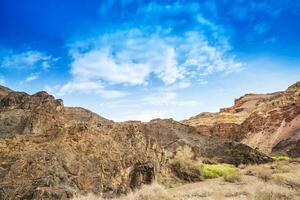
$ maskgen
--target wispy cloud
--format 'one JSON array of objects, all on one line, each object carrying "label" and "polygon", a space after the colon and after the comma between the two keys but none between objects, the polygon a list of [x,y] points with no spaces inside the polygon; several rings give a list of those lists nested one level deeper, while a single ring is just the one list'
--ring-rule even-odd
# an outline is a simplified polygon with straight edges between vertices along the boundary
[{"label": "wispy cloud", "polygon": [[39,78],[39,74],[33,74],[29,76],[25,79],[25,82],[31,82]]},{"label": "wispy cloud", "polygon": [[17,52],[17,53],[12,50],[8,49],[2,49],[0,52],[1,56],[0,61],[0,67],[8,69],[23,69],[28,70],[39,67],[44,68],[44,69],[49,68],[51,63],[53,59],[52,57],[44,53],[37,51],[32,51],[32,50],[21,52]]},{"label": "wispy cloud", "polygon": [[123,97],[127,95],[127,93],[115,90],[110,90],[105,88],[102,83],[98,81],[94,82],[88,81],[82,81],[78,82],[72,81],[62,85],[57,85],[53,87],[49,86],[45,87],[45,90],[58,96],[62,96],[73,93],[90,94],[96,94],[100,95],[105,98],[114,98]]},{"label": "wispy cloud", "polygon": [[240,1],[236,2],[226,1],[222,1],[218,2],[220,6],[224,6],[225,5],[230,6],[231,9],[228,10],[228,14],[232,16],[234,18],[238,20],[247,21],[245,20],[250,21],[254,20],[256,16],[262,16],[271,18],[275,18],[279,17],[282,13],[283,11],[287,9],[291,1],[292,0],[279,1],[275,0],[263,1],[258,0],[254,0],[252,1]]},{"label": "wispy cloud", "polygon": [[145,105],[164,106],[168,107],[169,106],[197,106],[198,104],[198,102],[193,100],[178,100],[178,95],[175,91],[171,92],[164,91],[166,92],[160,92],[154,93],[145,97],[142,101]]},{"label": "wispy cloud", "polygon": [[254,27],[254,32],[259,35],[263,34],[269,30],[270,28],[267,24],[263,23],[258,23],[260,24],[256,24]]}]

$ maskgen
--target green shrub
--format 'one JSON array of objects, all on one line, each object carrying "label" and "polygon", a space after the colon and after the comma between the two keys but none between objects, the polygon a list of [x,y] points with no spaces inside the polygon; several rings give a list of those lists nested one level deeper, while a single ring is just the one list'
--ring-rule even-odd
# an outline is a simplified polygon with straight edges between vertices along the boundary
[{"label": "green shrub", "polygon": [[232,165],[226,164],[203,164],[203,162],[200,166],[201,171],[202,175],[205,179],[210,179],[219,177],[234,173],[235,173],[237,169]]},{"label": "green shrub", "polygon": [[273,156],[272,158],[277,161],[289,161],[290,159],[288,156],[284,155],[280,155],[276,156]]}]

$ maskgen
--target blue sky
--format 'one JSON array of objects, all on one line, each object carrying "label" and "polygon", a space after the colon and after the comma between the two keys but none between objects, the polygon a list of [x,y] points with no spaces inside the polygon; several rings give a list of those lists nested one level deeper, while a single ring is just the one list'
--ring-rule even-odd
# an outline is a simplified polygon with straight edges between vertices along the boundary
[{"label": "blue sky", "polygon": [[259,93],[283,90],[291,84],[300,79],[300,1],[294,0],[239,0],[233,1],[227,0],[185,1],[181,0],[155,1],[111,0],[102,1],[56,0],[0,0],[0,84],[32,94],[41,90],[46,90],[58,98],[63,98],[66,106],[82,106],[113,120],[119,121],[134,119],[146,121],[153,118],[174,118],[180,120],[205,111],[218,111],[219,108],[232,105],[234,99],[246,93]]}]

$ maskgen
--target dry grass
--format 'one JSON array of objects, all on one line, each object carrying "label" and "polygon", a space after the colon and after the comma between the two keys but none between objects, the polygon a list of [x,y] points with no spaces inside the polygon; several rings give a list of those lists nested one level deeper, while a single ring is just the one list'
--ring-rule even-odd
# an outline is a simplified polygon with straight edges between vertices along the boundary
[{"label": "dry grass", "polygon": [[254,200],[291,200],[294,198],[291,195],[283,193],[271,191],[272,192],[257,192],[254,198],[256,199]]},{"label": "dry grass", "polygon": [[[297,163],[292,164],[288,162],[281,162],[275,163],[251,166],[245,166],[245,169],[236,169],[235,173],[230,173],[222,178],[210,179],[204,181],[181,185],[175,188],[166,189],[156,183],[149,186],[145,186],[140,190],[118,199],[119,200],[177,200],[181,199],[190,200],[202,199],[209,200],[223,199],[238,200],[295,200],[300,199],[300,165]],[[88,195],[90,196],[78,198],[75,200],[101,200],[93,195]],[[249,170],[252,171],[253,175],[249,176],[242,173]],[[267,173],[268,181],[264,180]]]},{"label": "dry grass", "polygon": [[169,193],[160,185],[156,183],[154,183],[150,185],[145,185],[138,191],[134,193],[132,193],[125,197],[121,198],[121,200],[171,200],[173,199]]},{"label": "dry grass", "polygon": [[224,179],[224,181],[232,183],[240,182],[242,181],[242,177],[240,173],[239,172],[236,172],[227,174],[223,177]]},{"label": "dry grass", "polygon": [[247,168],[246,175],[253,175],[257,177],[263,181],[266,182],[270,181],[272,178],[272,171],[269,165],[265,165],[266,164],[262,165],[256,165],[250,166]]},{"label": "dry grass", "polygon": [[[118,200],[173,200],[174,198],[160,185],[156,183],[154,183],[150,185],[145,185],[139,190],[135,192],[131,193],[126,196],[118,198]],[[86,196],[80,196],[73,199],[74,200],[104,200],[104,198],[90,194]]]},{"label": "dry grass", "polygon": [[272,175],[273,180],[278,184],[284,185],[294,189],[296,190],[300,190],[300,174],[288,173],[277,173]]},{"label": "dry grass", "polygon": [[290,159],[290,162],[293,163],[300,163],[300,157],[296,158],[294,158]]},{"label": "dry grass", "polygon": [[98,196],[91,194],[89,194],[85,196],[79,196],[72,199],[74,200],[101,200],[102,198]]},{"label": "dry grass", "polygon": [[272,179],[272,175],[271,171],[268,170],[264,168],[258,168],[256,172],[256,176],[262,180],[266,182],[270,181]]}]

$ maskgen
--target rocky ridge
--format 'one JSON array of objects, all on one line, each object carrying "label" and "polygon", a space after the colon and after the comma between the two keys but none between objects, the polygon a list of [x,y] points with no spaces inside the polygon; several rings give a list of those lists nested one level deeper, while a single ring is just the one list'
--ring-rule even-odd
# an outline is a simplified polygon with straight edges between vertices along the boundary
[{"label": "rocky ridge", "polygon": [[243,144],[215,136],[202,135],[194,127],[169,119],[164,120],[156,119],[146,123],[132,121],[117,123],[99,116],[94,113],[82,108],[65,107],[62,100],[57,99],[45,92],[41,92],[31,95],[21,92],[16,92],[4,87],[0,87],[0,195],[0,199],[68,199],[79,193],[83,194],[90,193],[101,194],[105,197],[110,197],[129,192],[143,184],[151,183],[160,173],[170,177],[174,175],[168,163],[169,153],[175,154],[178,147],[187,145],[191,147],[197,159],[202,157],[237,165],[244,163],[263,163],[273,160],[264,154]]},{"label": "rocky ridge", "polygon": [[182,121],[182,123],[196,127],[200,133],[210,135],[217,135],[239,141],[252,147],[253,148],[257,148],[267,153],[272,153],[286,152],[293,156],[299,156],[300,152],[294,150],[299,148],[300,126],[300,81],[290,86],[286,91],[267,94],[247,94],[235,100],[234,107],[220,109],[220,112],[216,113],[202,113],[187,120]]}]

